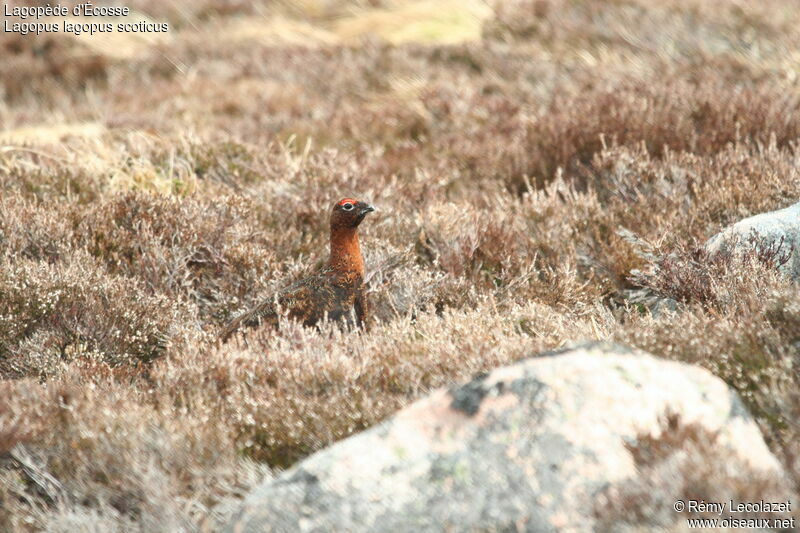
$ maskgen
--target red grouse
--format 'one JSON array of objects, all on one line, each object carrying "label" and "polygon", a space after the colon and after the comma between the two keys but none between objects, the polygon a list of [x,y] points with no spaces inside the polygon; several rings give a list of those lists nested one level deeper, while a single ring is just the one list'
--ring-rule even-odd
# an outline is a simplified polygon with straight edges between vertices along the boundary
[{"label": "red grouse", "polygon": [[279,308],[286,311],[289,316],[308,326],[314,325],[325,318],[335,321],[352,319],[354,311],[356,325],[366,328],[368,313],[364,284],[364,265],[356,230],[367,214],[375,210],[370,204],[347,197],[334,205],[330,218],[330,263],[315,275],[301,280],[287,287],[275,295],[233,319],[221,332],[221,338],[224,343],[237,331],[244,327],[258,327],[264,324],[277,325]]}]

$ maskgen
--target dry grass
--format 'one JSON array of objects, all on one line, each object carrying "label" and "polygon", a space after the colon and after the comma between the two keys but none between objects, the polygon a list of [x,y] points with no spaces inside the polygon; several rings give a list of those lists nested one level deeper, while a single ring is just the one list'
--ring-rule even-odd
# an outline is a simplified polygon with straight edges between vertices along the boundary
[{"label": "dry grass", "polygon": [[[706,3],[698,0],[588,2],[561,0],[498,2],[475,34],[475,16],[453,11],[432,29],[414,25],[429,2],[140,2],[130,6],[174,27],[168,41],[144,43],[134,54],[114,55],[75,39],[3,38],[0,71],[0,424],[0,530],[27,531],[217,529],[241,494],[265,475],[381,419],[432,389],[541,351],[582,339],[614,339],[669,358],[704,365],[739,390],[798,487],[800,480],[800,373],[800,291],[773,271],[779,256],[768,251],[747,258],[706,257],[695,249],[723,226],[750,214],[785,207],[800,198],[800,101],[796,97],[800,16],[791,1]],[[336,329],[307,330],[291,323],[221,347],[213,339],[226,318],[323,263],[327,252],[326,213],[332,201],[347,194],[368,198],[381,210],[362,230],[377,325],[369,333],[344,335]]]}]

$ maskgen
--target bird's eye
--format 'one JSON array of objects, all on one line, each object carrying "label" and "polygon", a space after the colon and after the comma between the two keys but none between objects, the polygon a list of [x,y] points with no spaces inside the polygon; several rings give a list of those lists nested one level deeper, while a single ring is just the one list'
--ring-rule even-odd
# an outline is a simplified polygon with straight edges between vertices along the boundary
[{"label": "bird's eye", "polygon": [[353,204],[348,202],[348,203],[343,204],[342,207],[345,211],[350,211],[354,208]]}]

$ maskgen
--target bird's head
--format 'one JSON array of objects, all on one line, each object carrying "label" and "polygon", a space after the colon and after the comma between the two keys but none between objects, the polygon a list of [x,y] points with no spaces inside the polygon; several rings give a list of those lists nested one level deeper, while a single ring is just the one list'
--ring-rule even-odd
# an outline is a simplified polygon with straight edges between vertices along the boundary
[{"label": "bird's head", "polygon": [[334,205],[331,215],[331,228],[356,228],[363,220],[368,213],[375,211],[374,207],[368,203],[350,198],[344,198]]}]

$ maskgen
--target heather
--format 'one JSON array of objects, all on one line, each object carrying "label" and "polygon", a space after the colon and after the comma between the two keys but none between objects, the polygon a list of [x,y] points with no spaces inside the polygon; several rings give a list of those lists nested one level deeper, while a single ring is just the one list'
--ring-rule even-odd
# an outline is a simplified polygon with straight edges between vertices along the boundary
[{"label": "heather", "polygon": [[[454,2],[159,2],[136,0],[127,5],[173,28],[169,35],[151,39],[0,36],[0,523],[1,530],[216,530],[248,487],[317,450],[374,424],[436,387],[452,385],[496,366],[583,339],[612,340],[710,369],[738,391],[797,486],[800,481],[800,373],[800,291],[775,269],[786,251],[758,248],[746,257],[710,256],[701,250],[706,239],[742,217],[791,205],[800,198],[800,121],[797,79],[800,15],[790,0],[758,2],[518,0],[491,5]],[[290,322],[220,345],[216,333],[236,313],[323,264],[327,254],[327,212],[343,196],[364,197],[379,209],[360,229],[375,322],[368,333],[343,332],[331,325],[311,330]]]}]

